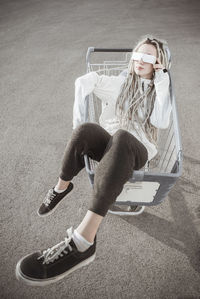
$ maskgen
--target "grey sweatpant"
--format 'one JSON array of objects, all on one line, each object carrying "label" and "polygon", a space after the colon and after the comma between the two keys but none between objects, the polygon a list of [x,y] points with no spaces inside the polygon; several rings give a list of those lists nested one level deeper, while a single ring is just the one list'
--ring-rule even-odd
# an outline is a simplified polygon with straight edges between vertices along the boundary
[{"label": "grey sweatpant", "polygon": [[146,147],[130,133],[127,130],[119,129],[112,137],[107,131],[97,124],[93,123],[84,123],[73,130],[71,138],[68,143],[65,150],[63,160],[60,176],[61,180],[70,181],[75,176],[85,167],[84,158],[84,154],[88,154],[93,159],[99,162],[98,166],[95,171],[92,201],[89,210],[94,212],[102,216],[105,216],[109,208],[115,201],[118,195],[122,192],[123,186],[128,180],[132,176],[133,170],[138,170],[144,166],[148,158],[148,153]]}]

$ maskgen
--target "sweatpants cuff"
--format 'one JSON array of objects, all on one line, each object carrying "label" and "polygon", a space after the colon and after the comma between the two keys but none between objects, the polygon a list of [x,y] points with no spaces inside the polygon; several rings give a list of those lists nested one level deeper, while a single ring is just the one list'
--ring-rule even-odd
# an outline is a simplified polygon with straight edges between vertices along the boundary
[{"label": "sweatpants cuff", "polygon": [[107,211],[97,209],[93,207],[92,207],[87,210],[89,210],[101,216],[105,217],[107,213]]},{"label": "sweatpants cuff", "polygon": [[59,176],[62,180],[67,181],[71,181],[72,179],[72,177],[67,176],[63,173],[61,172]]}]

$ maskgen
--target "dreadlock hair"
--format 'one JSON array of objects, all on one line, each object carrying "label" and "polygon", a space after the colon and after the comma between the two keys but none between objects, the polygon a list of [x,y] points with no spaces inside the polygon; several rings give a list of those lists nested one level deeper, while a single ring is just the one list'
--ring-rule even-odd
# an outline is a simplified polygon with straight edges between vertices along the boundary
[{"label": "dreadlock hair", "polygon": [[[153,76],[145,91],[140,92],[141,88],[141,81],[138,75],[134,71],[134,61],[130,59],[130,61],[128,64],[128,74],[125,80],[118,97],[116,101],[115,112],[119,120],[121,128],[129,130],[129,128],[135,129],[138,133],[141,138],[140,133],[135,125],[135,121],[137,123],[144,133],[149,141],[153,143],[157,146],[157,140],[158,132],[157,128],[153,126],[150,122],[150,117],[153,110],[156,95],[154,83],[155,71],[153,72]],[[149,34],[141,37],[138,41],[133,51],[137,52],[139,47],[144,44],[150,44],[156,47],[157,53],[157,58],[159,58],[165,69],[170,69],[171,63],[168,59],[168,54],[165,47],[168,47],[167,42],[163,40],[156,38]],[[144,112],[145,117],[143,121],[139,118],[138,113],[138,109],[141,108],[144,101],[146,97],[146,108]],[[128,103],[128,108],[125,113],[125,109],[124,104],[127,99]]]}]

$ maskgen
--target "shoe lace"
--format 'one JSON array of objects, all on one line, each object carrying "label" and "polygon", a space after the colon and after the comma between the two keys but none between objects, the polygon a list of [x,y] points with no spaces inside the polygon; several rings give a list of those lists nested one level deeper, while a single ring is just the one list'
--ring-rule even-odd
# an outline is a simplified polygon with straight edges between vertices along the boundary
[{"label": "shoe lace", "polygon": [[55,194],[53,189],[50,189],[47,194],[44,200],[44,203],[47,207],[49,205],[56,195],[57,194]]},{"label": "shoe lace", "polygon": [[[53,262],[60,257],[61,257],[65,254],[66,254],[70,251],[72,251],[72,248],[70,244],[68,243],[71,241],[73,232],[73,227],[70,227],[67,231],[67,235],[69,236],[62,241],[54,246],[43,251],[41,256],[37,258],[38,260],[43,258],[43,264],[48,264]],[[67,249],[69,250],[66,250]]]}]

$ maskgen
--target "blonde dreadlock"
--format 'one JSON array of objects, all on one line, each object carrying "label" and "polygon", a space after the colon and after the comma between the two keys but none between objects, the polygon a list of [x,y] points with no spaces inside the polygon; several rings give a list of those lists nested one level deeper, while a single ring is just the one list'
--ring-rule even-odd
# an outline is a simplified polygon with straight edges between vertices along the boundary
[{"label": "blonde dreadlock", "polygon": [[[115,111],[117,116],[118,116],[121,127],[128,130],[131,128],[136,130],[141,138],[139,131],[135,125],[135,121],[143,131],[149,141],[157,145],[157,128],[153,126],[150,122],[150,117],[153,110],[156,95],[155,88],[154,84],[155,72],[153,73],[153,77],[148,85],[146,91],[140,92],[141,86],[141,81],[138,75],[134,71],[134,64],[131,59],[128,65],[128,75],[123,85],[119,95],[116,102]],[[143,44],[150,44],[155,46],[157,51],[157,56],[160,60],[164,67],[164,68],[169,69],[171,65],[168,59],[168,56],[165,47],[167,47],[167,41],[155,38],[151,35],[145,35],[140,38],[133,51],[137,52],[138,48]],[[147,99],[146,103],[145,116],[143,122],[139,117],[138,113],[138,109],[142,107],[145,99]],[[125,113],[125,104],[126,99],[128,102],[128,108]]]}]

